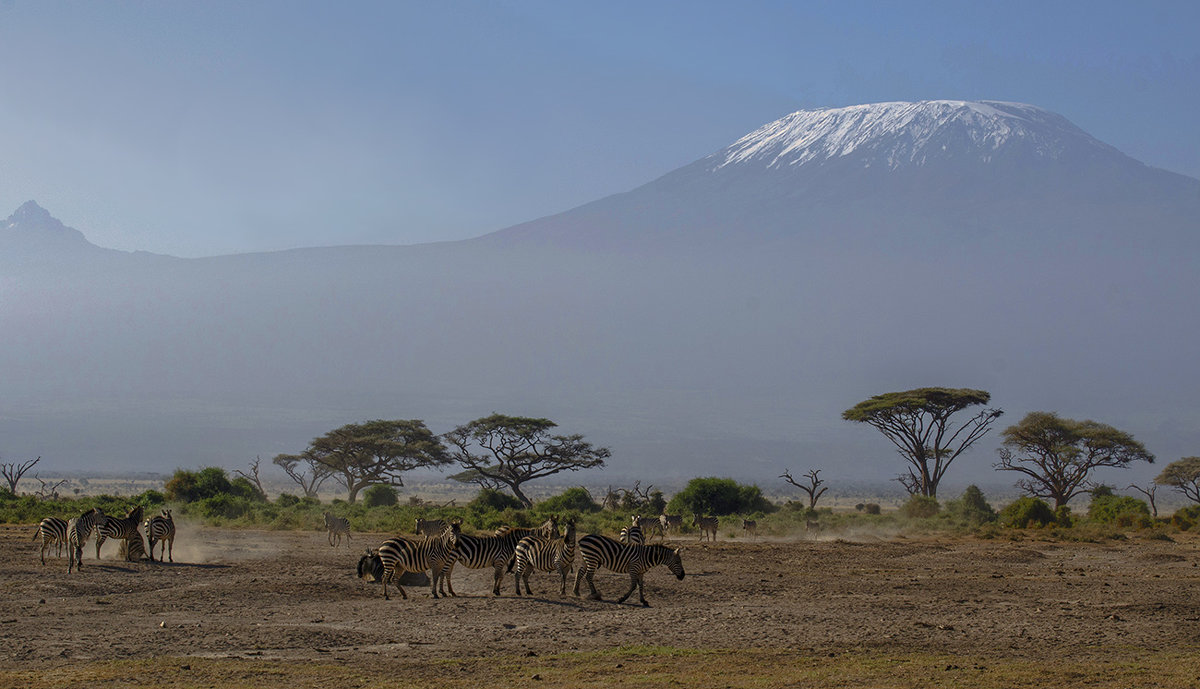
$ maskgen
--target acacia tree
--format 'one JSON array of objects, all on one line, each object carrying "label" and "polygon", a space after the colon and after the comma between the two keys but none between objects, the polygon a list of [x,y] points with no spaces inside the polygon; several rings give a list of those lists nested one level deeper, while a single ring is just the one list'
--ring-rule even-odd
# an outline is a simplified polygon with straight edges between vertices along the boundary
[{"label": "acacia tree", "polygon": [[1030,412],[1018,423],[1004,430],[1002,447],[998,450],[1001,461],[994,466],[999,470],[1015,471],[1025,475],[1015,485],[1036,497],[1054,500],[1056,509],[1067,504],[1074,496],[1087,490],[1091,473],[1100,467],[1124,467],[1134,461],[1154,462],[1154,456],[1129,434],[1108,425],[1089,420],[1081,421],[1061,418],[1053,412]]},{"label": "acacia tree", "polygon": [[281,454],[273,458],[272,462],[283,469],[288,476],[300,486],[305,496],[309,498],[316,498],[321,484],[330,477],[331,473],[329,468],[317,460],[313,454],[307,450],[297,455]]},{"label": "acacia tree", "polygon": [[458,427],[443,436],[451,447],[451,456],[465,471],[450,477],[456,480],[475,483],[488,488],[508,487],[527,508],[533,503],[520,488],[524,483],[565,471],[574,471],[602,466],[611,453],[607,448],[595,448],[580,435],[552,435],[551,431],[558,425],[547,419],[493,414]]},{"label": "acacia tree", "polygon": [[992,424],[1003,412],[998,409],[986,408],[956,426],[951,423],[951,418],[958,412],[973,406],[986,405],[990,400],[990,394],[983,390],[938,388],[921,388],[875,396],[843,412],[843,419],[870,424],[886,436],[896,447],[899,453],[910,466],[898,479],[911,493],[935,497],[939,483],[952,462],[989,431]]},{"label": "acacia tree", "polygon": [[1167,465],[1155,480],[1157,484],[1171,486],[1195,502],[1200,503],[1200,457],[1193,456],[1180,459]]},{"label": "acacia tree", "polygon": [[819,470],[811,470],[803,476],[808,480],[807,485],[797,482],[790,474],[790,470],[786,470],[780,477],[792,485],[797,487],[804,491],[809,497],[809,509],[814,510],[818,500],[829,487],[820,487],[825,481],[819,478]]},{"label": "acacia tree", "polygon": [[[373,484],[403,486],[402,473],[417,468],[443,465],[451,461],[442,442],[419,420],[374,420],[359,424],[347,424],[313,440],[308,449],[298,457],[297,461],[311,460],[322,467],[348,490],[348,502],[355,503],[359,491]],[[287,470],[286,464],[292,456],[285,456],[283,464],[278,456],[275,462]]]}]

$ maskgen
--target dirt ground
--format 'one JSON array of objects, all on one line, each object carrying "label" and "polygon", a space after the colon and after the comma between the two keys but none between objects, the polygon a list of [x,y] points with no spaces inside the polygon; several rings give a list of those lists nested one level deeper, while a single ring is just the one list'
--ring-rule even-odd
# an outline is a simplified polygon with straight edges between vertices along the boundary
[{"label": "dirt ground", "polygon": [[640,643],[689,649],[784,648],[817,655],[858,649],[1032,659],[1111,657],[1172,649],[1189,653],[1200,650],[1200,537],[1183,533],[1172,541],[1143,539],[1096,543],[893,537],[883,540],[720,541],[705,546],[692,538],[682,539],[687,577],[679,582],[661,566],[647,576],[646,595],[653,608],[611,602],[627,587],[627,578],[603,572],[595,580],[606,601],[559,596],[557,581],[547,574],[534,575],[534,597],[515,597],[509,576],[498,599],[490,594],[490,573],[459,568],[454,575],[458,598],[432,600],[428,587],[408,587],[409,599],[383,600],[379,585],[360,582],[354,573],[359,554],[382,541],[384,534],[355,534],[351,547],[330,548],[323,533],[218,530],[180,523],[173,564],[116,562],[116,543],[106,543],[100,562],[89,542],[82,572],[66,574],[66,557],[40,565],[32,526],[0,526],[0,649],[6,667],[44,670],[102,658],[248,658],[384,665],[390,657],[445,659],[599,650]]}]

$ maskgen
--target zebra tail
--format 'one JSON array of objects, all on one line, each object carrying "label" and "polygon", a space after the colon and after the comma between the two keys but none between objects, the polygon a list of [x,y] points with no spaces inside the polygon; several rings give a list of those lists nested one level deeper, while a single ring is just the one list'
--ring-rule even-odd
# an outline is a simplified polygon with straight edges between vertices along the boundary
[{"label": "zebra tail", "polygon": [[31,540],[36,540],[39,538],[41,530],[40,525],[36,527]]}]

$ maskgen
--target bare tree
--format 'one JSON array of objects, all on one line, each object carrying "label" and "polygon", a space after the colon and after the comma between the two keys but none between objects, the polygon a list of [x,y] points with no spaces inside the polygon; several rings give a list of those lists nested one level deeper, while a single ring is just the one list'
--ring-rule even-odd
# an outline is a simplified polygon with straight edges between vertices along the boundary
[{"label": "bare tree", "polygon": [[1151,482],[1147,488],[1140,487],[1135,484],[1131,484],[1129,488],[1136,490],[1146,496],[1151,508],[1153,517],[1157,519],[1158,515],[1155,499],[1156,499],[1156,492],[1159,484]]},{"label": "bare tree", "polygon": [[256,455],[256,459],[249,465],[252,472],[248,473],[241,470],[234,470],[235,474],[246,479],[253,484],[261,497],[265,500],[269,499],[261,481],[260,472],[261,457]]},{"label": "bare tree", "polygon": [[297,455],[279,454],[271,461],[283,469],[287,475],[301,487],[306,498],[316,498],[321,484],[331,476],[331,470],[307,452]]},{"label": "bare tree", "polygon": [[819,479],[819,470],[811,470],[803,476],[809,481],[806,485],[798,482],[791,476],[789,471],[786,470],[780,477],[792,485],[797,487],[804,491],[809,497],[809,510],[814,509],[819,499],[827,489],[829,487],[820,487],[826,481]]},{"label": "bare tree", "polygon": [[40,500],[59,499],[58,489],[68,483],[68,479],[62,479],[56,482],[50,483],[45,480],[41,479],[39,475],[35,474],[33,478],[39,482],[40,488],[34,493]]},{"label": "bare tree", "polygon": [[8,482],[10,492],[16,494],[17,485],[25,473],[40,461],[40,456],[35,459],[22,463],[0,463],[0,475]]}]

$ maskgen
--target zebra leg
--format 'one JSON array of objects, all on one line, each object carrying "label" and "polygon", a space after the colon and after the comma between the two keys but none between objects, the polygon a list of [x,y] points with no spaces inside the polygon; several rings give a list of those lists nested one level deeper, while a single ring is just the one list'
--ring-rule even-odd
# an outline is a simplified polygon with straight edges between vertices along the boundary
[{"label": "zebra leg", "polygon": [[623,603],[632,593],[638,585],[639,581],[639,576],[635,573],[630,572],[630,587],[627,592],[618,599],[616,603]]},{"label": "zebra leg", "polygon": [[154,551],[157,540],[148,537],[149,547],[148,555],[151,562],[155,562],[154,555]]},{"label": "zebra leg", "polygon": [[637,579],[638,590],[639,596],[640,601],[643,607],[650,607],[650,604],[646,600],[644,596],[644,576],[639,575]]},{"label": "zebra leg", "polygon": [[97,532],[96,555],[96,559],[99,560],[101,547],[106,539],[106,537]]},{"label": "zebra leg", "polygon": [[443,575],[445,583],[450,595],[457,598],[457,595],[453,590],[451,577],[455,562],[451,561],[446,567]]},{"label": "zebra leg", "polygon": [[521,581],[522,567],[518,564],[514,569],[513,574],[514,578],[515,590],[515,594],[520,597],[521,593]]},{"label": "zebra leg", "polygon": [[495,596],[500,596],[501,594],[500,590],[504,573],[505,573],[504,568],[507,561],[498,561],[494,563],[494,581],[493,592]]},{"label": "zebra leg", "polygon": [[574,594],[577,598],[580,593],[580,583],[584,576],[585,567],[581,566],[577,572],[575,579],[574,590]]},{"label": "zebra leg", "polygon": [[[173,536],[168,540],[169,548],[169,561],[173,563]],[[160,553],[160,562],[161,560],[161,551]]]},{"label": "zebra leg", "polygon": [[589,569],[587,573],[586,578],[590,591],[590,598],[597,601],[602,600],[602,597],[594,585],[594,579],[595,569]]}]

